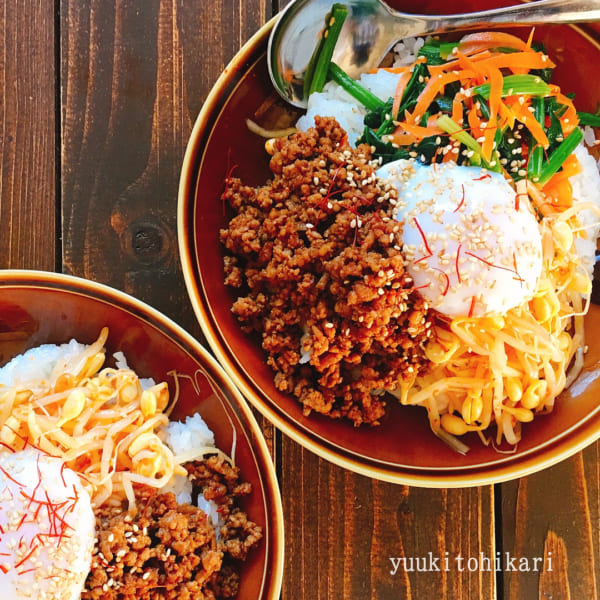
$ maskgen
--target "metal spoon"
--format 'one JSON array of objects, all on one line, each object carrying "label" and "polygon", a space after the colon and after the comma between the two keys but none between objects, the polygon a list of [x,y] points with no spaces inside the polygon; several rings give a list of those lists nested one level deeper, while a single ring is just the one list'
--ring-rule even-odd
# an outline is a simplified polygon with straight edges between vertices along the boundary
[{"label": "metal spoon", "polygon": [[[381,0],[341,0],[348,8],[348,14],[335,49],[333,60],[353,78],[378,66],[386,54],[396,42],[406,37],[502,25],[523,25],[545,23],[557,24],[600,20],[600,0],[540,0],[515,6],[463,14],[433,16],[403,13],[392,9]],[[306,107],[307,103],[303,88],[304,73],[324,25],[326,15],[330,12],[334,0],[294,0],[282,11],[270,34],[267,56],[270,75],[275,88],[286,101],[298,107]]]}]

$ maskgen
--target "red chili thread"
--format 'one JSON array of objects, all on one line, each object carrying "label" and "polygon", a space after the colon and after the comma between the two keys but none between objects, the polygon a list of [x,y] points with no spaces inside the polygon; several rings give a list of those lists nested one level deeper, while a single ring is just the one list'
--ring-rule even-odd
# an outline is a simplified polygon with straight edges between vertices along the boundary
[{"label": "red chili thread", "polygon": [[60,470],[60,474],[62,482],[64,487],[68,487],[67,486],[64,476],[64,470],[66,467],[66,463],[62,462]]},{"label": "red chili thread", "polygon": [[0,441],[0,446],[1,446],[10,451],[13,453],[17,452],[16,451],[14,448],[9,445],[5,443]]},{"label": "red chili thread", "polygon": [[329,185],[325,195],[321,200],[319,205],[322,210],[326,209],[330,198],[334,195],[339,193],[343,190],[338,190],[332,193],[332,189],[334,184],[339,173],[342,168],[342,165],[339,165],[335,171]]},{"label": "red chili thread", "polygon": [[8,473],[4,467],[0,466],[0,470],[7,478],[20,487],[22,488],[26,487],[24,485],[18,481]]},{"label": "red chili thread", "polygon": [[430,286],[431,284],[429,281],[427,284],[416,287],[413,287],[413,291],[414,291],[426,288]]},{"label": "red chili thread", "polygon": [[472,181],[481,181],[487,179],[491,179],[491,176],[488,172],[480,177],[472,179],[474,180]]},{"label": "red chili thread", "polygon": [[468,317],[472,317],[473,315],[476,301],[476,297],[474,296],[472,296]]},{"label": "red chili thread", "polygon": [[447,293],[450,285],[450,281],[448,276],[446,272],[441,269],[434,267],[432,267],[432,269],[440,273],[442,273],[445,279],[445,287],[442,293],[442,296],[446,296]]},{"label": "red chili thread", "polygon": [[513,269],[492,263],[468,251],[464,253],[475,258],[479,260],[485,264],[491,267],[501,269],[509,272],[514,273],[518,276],[518,273]]},{"label": "red chili thread", "polygon": [[[225,187],[221,197],[222,203],[222,209],[224,215],[225,213],[225,197],[229,189],[231,176],[232,176],[233,172],[240,165],[234,164],[230,166],[229,165],[226,173],[225,182]],[[231,158],[231,153],[228,151],[228,164]]]},{"label": "red chili thread", "polygon": [[[37,492],[42,483],[42,477],[40,465],[39,463],[40,455],[38,454],[36,458],[36,466],[38,477],[38,482],[33,490],[32,494],[28,508],[32,505],[31,504],[34,500]],[[24,491],[20,492],[25,496]]]},{"label": "red chili thread", "polygon": [[35,545],[30,550],[19,562],[14,565],[15,568],[19,568],[21,566],[32,556],[35,551],[39,546]]},{"label": "red chili thread", "polygon": [[455,213],[456,212],[462,207],[465,201],[465,189],[464,184],[461,184],[462,195],[461,199],[459,203],[453,212]]},{"label": "red chili thread", "polygon": [[413,221],[420,234],[424,244],[426,251],[429,253],[413,262],[414,265],[421,261],[430,258],[433,254],[429,246],[425,235],[416,217],[413,217]]},{"label": "red chili thread", "polygon": [[524,279],[521,277],[518,271],[517,263],[516,254],[517,253],[513,252],[513,259],[514,269],[517,276],[515,279],[521,283],[521,288],[523,285]]},{"label": "red chili thread", "polygon": [[24,513],[19,522],[16,528],[18,530],[20,529],[25,522],[28,515],[27,513]]},{"label": "red chili thread", "polygon": [[518,211],[520,207],[520,202],[519,198],[522,196],[528,197],[527,196],[529,195],[526,193],[517,193],[515,197],[515,210]]},{"label": "red chili thread", "polygon": [[458,281],[459,285],[461,282],[461,278],[459,270],[459,258],[462,247],[462,244],[459,244],[457,251],[455,262],[455,268],[457,276]]}]

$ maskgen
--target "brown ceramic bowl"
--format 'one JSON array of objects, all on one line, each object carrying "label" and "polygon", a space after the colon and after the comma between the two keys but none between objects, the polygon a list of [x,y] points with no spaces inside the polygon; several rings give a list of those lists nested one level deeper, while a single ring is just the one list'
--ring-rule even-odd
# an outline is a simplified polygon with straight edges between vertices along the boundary
[{"label": "brown ceramic bowl", "polygon": [[[278,391],[258,340],[243,333],[230,310],[235,294],[223,284],[223,249],[218,241],[219,229],[226,224],[226,215],[220,199],[228,170],[236,164],[236,174],[247,184],[263,184],[269,175],[268,159],[261,139],[248,131],[244,119],[251,118],[270,128],[291,122],[293,116],[271,87],[267,71],[265,54],[268,36],[272,23],[268,23],[244,46],[217,81],[197,120],[186,152],[180,185],[178,218],[180,250],[188,291],[198,319],[215,355],[249,401],[287,435],[319,455],[337,464],[368,476],[404,484],[437,487],[480,485],[515,478],[549,466],[571,455],[600,437],[600,414],[596,398],[600,390],[600,339],[590,334],[585,371],[569,392],[560,397],[552,414],[538,418],[524,428],[523,438],[516,452],[507,454],[482,445],[475,435],[464,439],[472,447],[465,457],[454,453],[431,433],[424,408],[403,407],[391,401],[389,414],[381,426],[374,428],[354,428],[351,424],[314,414],[306,418],[295,399]],[[600,63],[600,44],[581,28],[566,26],[536,27],[535,39],[545,44],[548,52],[556,63],[555,78],[563,90],[575,92],[579,110],[594,111],[600,102],[600,85],[590,84],[593,66]],[[446,2],[430,0],[417,5],[404,0],[393,2],[395,7],[414,12],[443,12]],[[500,2],[488,0],[471,0],[460,3],[460,10],[469,11],[499,6]],[[593,305],[587,323],[588,331],[594,331],[600,324],[599,308]]]},{"label": "brown ceramic bowl", "polygon": [[250,600],[278,600],[280,591],[283,563],[283,522],[281,501],[275,473],[266,444],[256,421],[243,398],[213,357],[194,339],[177,325],[147,305],[123,293],[96,283],[63,275],[43,272],[0,270],[0,366],[25,349],[45,343],[62,343],[74,338],[83,343],[91,343],[96,339],[102,327],[108,326],[107,357],[116,351],[123,351],[130,366],[141,376],[172,382],[168,372],[174,369],[193,378],[195,385],[180,377],[181,395],[171,418],[180,419],[195,412],[200,413],[214,433],[217,446],[228,453],[236,436],[235,459],[244,479],[252,484],[253,490],[243,506],[253,520],[263,527],[264,538],[242,567],[239,598]]}]

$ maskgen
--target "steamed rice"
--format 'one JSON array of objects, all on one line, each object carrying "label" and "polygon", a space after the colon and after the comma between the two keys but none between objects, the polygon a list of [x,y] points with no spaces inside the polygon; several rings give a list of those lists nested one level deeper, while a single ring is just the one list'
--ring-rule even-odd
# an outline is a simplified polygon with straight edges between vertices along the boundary
[{"label": "steamed rice", "polygon": [[[570,181],[573,188],[573,196],[575,204],[587,202],[592,203],[600,210],[600,174],[596,160],[591,156],[583,143],[575,149],[574,153],[582,168],[581,172],[571,176]],[[600,225],[597,213],[589,208],[578,212],[578,217],[585,231],[581,237],[575,238],[575,245],[583,265],[592,279],[595,261],[596,241],[600,232]]]},{"label": "steamed rice", "polygon": [[[335,82],[329,80],[321,93],[314,93],[309,97],[306,113],[300,117],[296,124],[298,130],[305,131],[314,126],[314,116],[333,116],[347,133],[350,144],[354,146],[364,130],[364,118],[368,111]],[[385,71],[380,71],[376,73],[366,73],[358,80],[360,84],[379,98],[386,100],[394,95],[399,75]],[[426,43],[424,38],[408,38],[398,43],[393,49],[394,55],[393,67],[409,65],[414,61],[420,49]]]},{"label": "steamed rice", "polygon": [[[300,117],[296,125],[299,130],[305,131],[314,126],[314,116],[334,116],[342,128],[346,131],[350,145],[355,146],[358,138],[362,135],[364,127],[364,118],[368,111],[336,83],[331,81],[324,86],[323,92],[310,95],[306,114]],[[386,99],[394,95],[399,75],[385,71],[380,71],[376,73],[367,73],[362,75],[359,81],[362,86],[378,97]]]},{"label": "steamed rice", "polygon": [[69,368],[70,363],[83,353],[87,346],[72,339],[70,342],[58,345],[54,344],[44,344],[29,350],[13,359],[0,369],[0,384],[9,387],[17,385],[43,385],[52,380],[55,373],[60,372],[75,372],[74,368]]},{"label": "steamed rice", "polygon": [[[188,416],[184,422],[170,421],[166,429],[166,443],[176,456],[184,456],[189,460],[196,458],[201,458],[211,449],[217,452],[213,433],[199,414],[195,412],[194,416]],[[175,494],[178,504],[186,503],[191,504],[193,500],[192,495],[193,486],[189,478],[181,475],[176,475],[167,487],[162,489],[161,492],[171,491]],[[206,513],[214,528],[218,529],[222,524],[217,504],[211,500],[207,500],[201,493],[197,499],[197,506]]]}]

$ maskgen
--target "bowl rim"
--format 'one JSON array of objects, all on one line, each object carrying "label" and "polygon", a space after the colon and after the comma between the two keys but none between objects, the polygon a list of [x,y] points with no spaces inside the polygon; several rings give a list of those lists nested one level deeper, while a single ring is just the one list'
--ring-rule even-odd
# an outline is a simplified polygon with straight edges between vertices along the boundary
[{"label": "bowl rim", "polygon": [[[513,461],[504,463],[488,463],[478,466],[445,470],[412,468],[401,465],[394,466],[366,461],[315,434],[311,435],[296,426],[293,419],[288,419],[261,397],[266,395],[248,380],[220,334],[220,329],[205,301],[202,291],[202,277],[194,263],[193,230],[193,217],[198,171],[201,165],[204,150],[200,142],[203,137],[209,137],[222,110],[218,103],[225,102],[231,92],[230,74],[238,69],[264,44],[266,49],[267,38],[277,18],[273,17],[260,28],[241,48],[228,64],[211,89],[196,119],[184,154],[179,185],[177,220],[179,253],[186,286],[192,307],[208,343],[220,363],[248,401],[266,418],[291,439],[325,460],[359,474],[391,483],[430,488],[457,488],[490,485],[516,479],[547,468],[572,456],[600,438],[600,426],[594,427],[594,418],[588,418],[574,426],[573,431],[565,432],[556,440],[550,440]],[[600,40],[576,25],[568,25],[586,40],[593,44],[600,50]]]},{"label": "bowl rim", "polygon": [[264,490],[261,495],[268,501],[268,527],[272,529],[272,536],[263,538],[267,541],[266,556],[271,558],[265,561],[260,599],[266,591],[270,594],[264,600],[279,600],[283,580],[284,560],[284,544],[285,540],[283,508],[281,494],[274,464],[261,429],[245,398],[217,360],[202,344],[181,326],[155,308],[127,293],[104,284],[80,277],[62,273],[30,269],[0,269],[0,286],[20,286],[43,287],[83,295],[90,292],[97,298],[114,304],[117,308],[131,312],[137,317],[175,338],[176,343],[204,362],[227,388],[227,392],[235,399],[235,409],[239,410],[252,438],[253,450],[256,454],[261,475],[264,482]]}]

